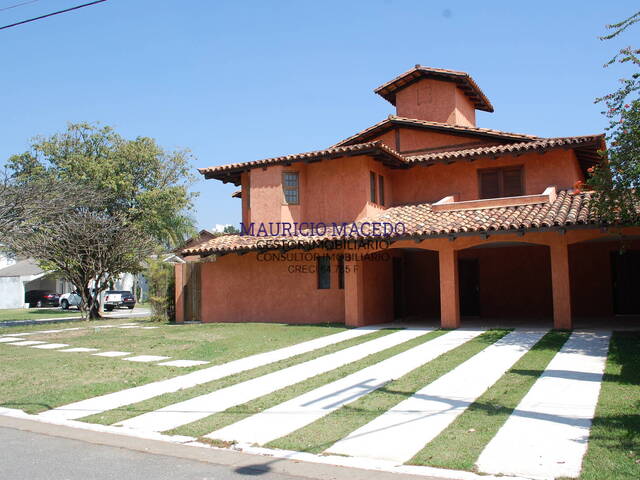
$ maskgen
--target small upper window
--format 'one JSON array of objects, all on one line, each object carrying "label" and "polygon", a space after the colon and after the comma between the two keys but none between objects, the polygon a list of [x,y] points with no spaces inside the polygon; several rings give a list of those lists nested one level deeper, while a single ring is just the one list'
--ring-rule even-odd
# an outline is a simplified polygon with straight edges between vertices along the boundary
[{"label": "small upper window", "polygon": [[370,172],[370,200],[372,203],[376,203],[376,175],[374,172]]},{"label": "small upper window", "polygon": [[514,167],[493,169],[479,170],[480,198],[493,198],[517,196],[523,195],[524,192],[522,176],[522,166]]},{"label": "small upper window", "polygon": [[378,175],[378,190],[379,204],[383,206],[385,205],[385,195],[384,182],[384,178],[382,175]]},{"label": "small upper window", "polygon": [[299,176],[298,172],[283,172],[283,186],[284,200],[286,204],[299,204]]}]

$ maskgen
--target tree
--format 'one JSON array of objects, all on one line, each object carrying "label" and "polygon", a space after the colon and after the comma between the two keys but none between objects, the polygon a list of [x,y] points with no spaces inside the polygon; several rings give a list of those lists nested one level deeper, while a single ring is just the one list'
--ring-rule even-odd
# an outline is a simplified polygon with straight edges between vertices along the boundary
[{"label": "tree", "polygon": [[232,225],[226,225],[223,230],[223,233],[226,234],[239,234],[240,232],[240,230],[236,227]]},{"label": "tree", "polygon": [[26,183],[17,181],[5,174],[0,180],[0,243],[5,243],[10,235],[35,218],[41,218],[45,216],[56,216],[63,213],[67,200],[80,194],[79,189],[72,185],[65,183],[54,186],[48,182],[35,181]]},{"label": "tree", "polygon": [[80,123],[69,124],[66,131],[47,137],[36,137],[28,151],[11,157],[7,165],[15,180],[31,184],[36,180],[66,182],[88,186],[103,198],[107,212],[125,218],[138,229],[155,239],[164,248],[176,247],[195,231],[192,215],[194,194],[188,190],[195,179],[190,163],[190,153],[185,150],[166,152],[152,138],[138,137],[132,140],[125,139],[108,126],[100,126],[96,124]]},{"label": "tree", "polygon": [[[609,125],[606,129],[606,137],[610,148],[603,155],[603,161],[599,167],[590,169],[591,175],[586,184],[595,191],[592,205],[599,217],[608,224],[640,224],[640,100],[638,96],[640,89],[640,50],[632,47],[624,47],[604,67],[616,64],[630,64],[634,71],[628,78],[621,79],[619,89],[595,101],[605,105],[606,109],[603,113],[609,120]],[[604,40],[615,38],[640,21],[640,11],[619,23],[607,26],[611,33],[600,38]]]},{"label": "tree", "polygon": [[150,237],[142,232],[122,214],[113,214],[94,205],[76,205],[66,209],[64,218],[49,216],[36,218],[24,225],[10,236],[9,245],[12,251],[19,254],[36,258],[44,268],[62,275],[76,285],[82,300],[80,308],[83,319],[99,318],[99,296],[119,274],[127,272],[136,273],[142,270],[142,260],[153,252],[154,243]]},{"label": "tree", "polygon": [[170,321],[174,320],[175,316],[175,285],[174,264],[165,262],[159,257],[148,259],[148,266],[146,272],[149,290],[149,300],[154,317],[159,320]]}]

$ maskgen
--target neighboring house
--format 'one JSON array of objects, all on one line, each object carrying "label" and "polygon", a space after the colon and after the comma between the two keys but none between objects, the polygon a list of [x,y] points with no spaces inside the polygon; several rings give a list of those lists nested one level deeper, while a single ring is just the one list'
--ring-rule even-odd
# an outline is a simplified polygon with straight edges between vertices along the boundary
[{"label": "neighboring house", "polygon": [[[76,289],[72,283],[40,268],[34,259],[14,259],[8,261],[9,265],[0,269],[0,309],[22,308],[25,303],[25,293],[32,290],[46,290],[58,293],[67,293]],[[113,290],[126,290],[134,292],[139,302],[146,301],[148,294],[148,287],[146,279],[142,274],[125,273],[119,276],[113,283]],[[2,257],[0,257],[0,265],[2,262]]]},{"label": "neighboring house", "polygon": [[34,259],[19,259],[14,263],[0,270],[0,309],[22,308],[25,303],[25,293],[32,290],[49,290],[57,293],[68,291],[73,288],[71,284],[41,269]]},{"label": "neighboring house", "polygon": [[[396,107],[396,114],[324,150],[200,169],[203,177],[241,186],[243,226],[255,225],[254,235],[203,236],[188,243],[180,253],[189,262],[176,266],[176,313],[177,321],[199,319],[206,322],[260,321],[301,323],[336,322],[356,326],[402,319],[440,318],[443,327],[457,327],[464,317],[552,320],[556,328],[571,328],[574,317],[604,317],[640,313],[640,229],[636,227],[606,229],[589,208],[591,194],[578,189],[601,158],[597,150],[605,149],[604,135],[548,138],[476,127],[475,110],[494,112],[489,100],[468,73],[418,66],[376,89],[376,93]],[[322,232],[305,221],[328,225],[356,222],[350,233]],[[384,244],[377,243],[373,222],[399,226]],[[356,244],[320,244],[313,241],[356,238],[364,242]],[[258,234],[261,223],[281,237],[267,239]],[[301,231],[289,237],[283,225],[296,222]],[[375,258],[361,256],[373,252],[383,253]]]}]

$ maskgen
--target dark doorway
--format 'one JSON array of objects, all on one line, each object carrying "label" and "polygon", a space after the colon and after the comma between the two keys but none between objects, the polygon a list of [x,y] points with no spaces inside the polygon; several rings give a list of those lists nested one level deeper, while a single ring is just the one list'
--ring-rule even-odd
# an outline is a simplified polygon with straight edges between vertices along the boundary
[{"label": "dark doorway", "polygon": [[201,282],[201,263],[190,262],[183,265],[185,266],[184,275],[187,280],[184,289],[184,321],[199,321],[200,319]]},{"label": "dark doorway", "polygon": [[479,264],[478,259],[459,259],[458,264],[459,283],[460,305],[460,314],[463,316],[480,316]]},{"label": "dark doorway", "polygon": [[614,307],[615,314],[640,314],[640,251],[636,250],[622,253],[618,252],[612,252],[611,258],[613,285]]},{"label": "dark doorway", "polygon": [[393,298],[394,318],[403,318],[406,314],[405,310],[404,295],[404,276],[403,259],[398,257],[393,257]]}]

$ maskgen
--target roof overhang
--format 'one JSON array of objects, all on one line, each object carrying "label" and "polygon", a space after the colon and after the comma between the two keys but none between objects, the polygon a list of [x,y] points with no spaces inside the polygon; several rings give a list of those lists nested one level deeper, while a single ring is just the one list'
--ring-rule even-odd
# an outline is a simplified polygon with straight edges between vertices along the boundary
[{"label": "roof overhang", "polygon": [[495,111],[492,104],[469,74],[465,72],[434,68],[417,65],[415,67],[379,87],[374,90],[375,93],[381,96],[395,106],[396,104],[396,93],[414,83],[424,78],[430,78],[443,81],[455,83],[458,88],[467,96],[474,105],[476,109],[491,112]]},{"label": "roof overhang", "polygon": [[232,183],[240,186],[241,174],[256,168],[265,168],[276,165],[290,165],[294,163],[313,163],[325,160],[364,155],[368,156],[390,168],[407,168],[406,163],[401,155],[379,141],[340,147],[332,147],[328,149],[249,162],[212,167],[197,169],[207,179],[216,179],[226,183]]}]

